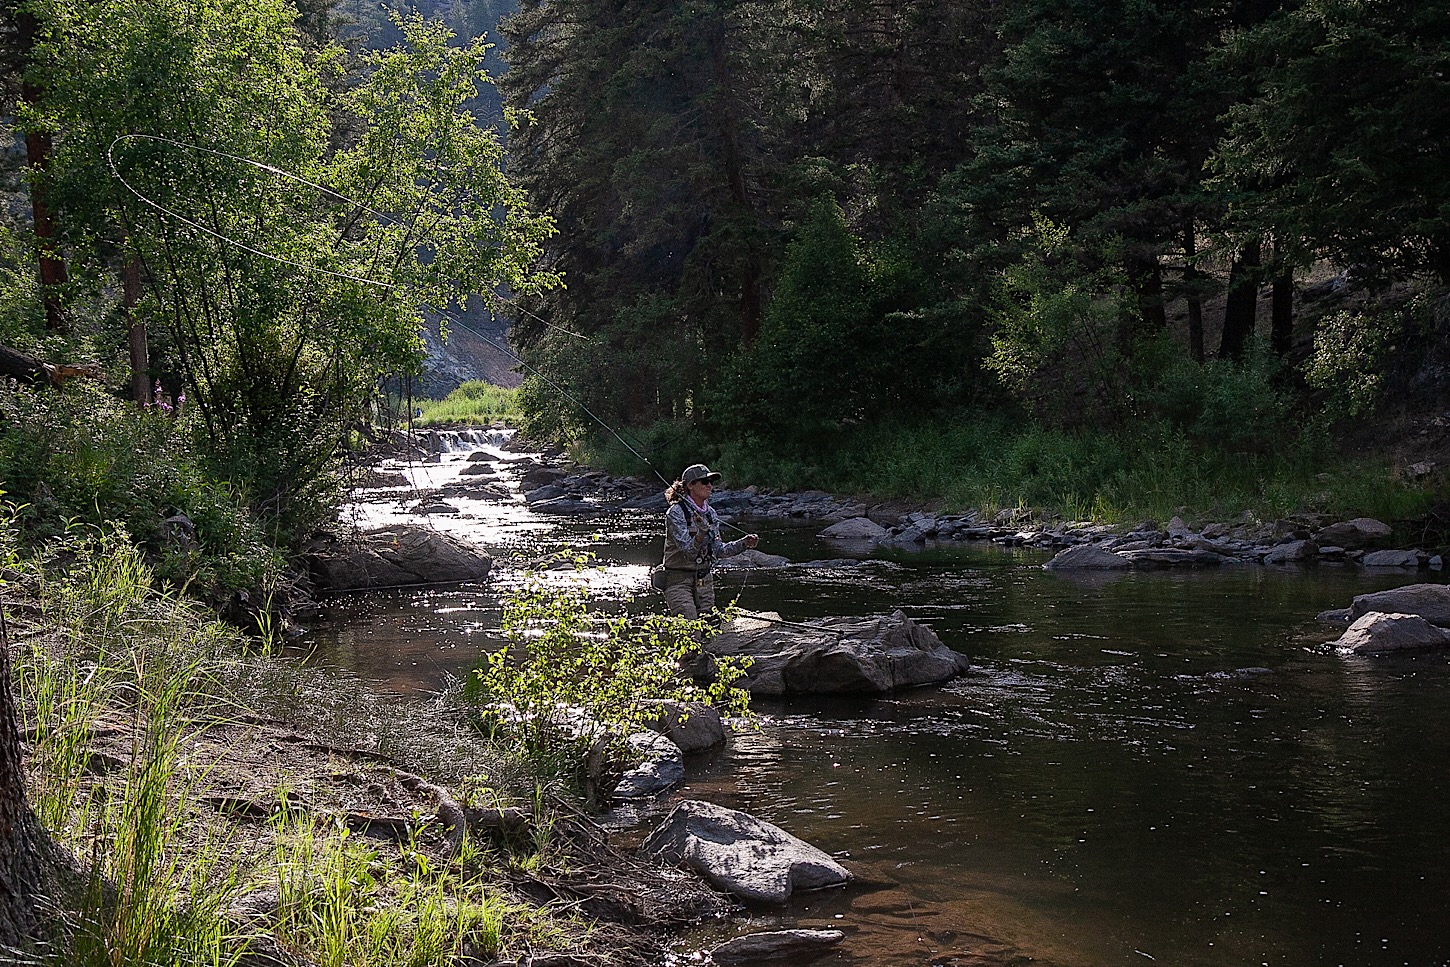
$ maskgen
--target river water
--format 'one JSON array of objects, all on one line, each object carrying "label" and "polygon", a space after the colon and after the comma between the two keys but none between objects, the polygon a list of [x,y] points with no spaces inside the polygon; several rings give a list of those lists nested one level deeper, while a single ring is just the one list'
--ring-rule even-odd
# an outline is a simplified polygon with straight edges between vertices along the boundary
[{"label": "river water", "polygon": [[[672,795],[745,808],[837,856],[857,877],[846,890],[800,897],[785,911],[761,910],[681,940],[681,958],[736,933],[789,926],[840,928],[848,939],[821,963],[864,965],[1201,965],[1205,966],[1450,965],[1450,659],[1443,653],[1391,659],[1345,659],[1323,648],[1333,634],[1313,618],[1361,593],[1428,579],[1424,575],[1330,566],[1072,576],[1043,571],[1044,554],[974,544],[850,556],[813,536],[817,529],[759,524],[763,549],[801,562],[851,557],[851,563],[724,575],[719,596],[794,620],[904,610],[973,660],[973,671],[955,682],[878,699],[757,703],[760,727],[733,735],[726,751],[691,764],[686,786]],[[505,566],[485,586],[384,593],[332,601],[333,620],[305,642],[316,660],[400,693],[427,692],[468,671],[496,640],[498,597],[519,575]],[[663,540],[657,513],[621,510],[582,520],[536,515],[520,501],[449,500],[461,512],[429,520],[516,561],[568,546],[597,554],[602,568],[586,576],[600,598],[658,608],[645,579]],[[422,487],[456,476],[459,457],[413,471]],[[395,502],[359,506],[361,518],[380,523],[406,516]]]}]

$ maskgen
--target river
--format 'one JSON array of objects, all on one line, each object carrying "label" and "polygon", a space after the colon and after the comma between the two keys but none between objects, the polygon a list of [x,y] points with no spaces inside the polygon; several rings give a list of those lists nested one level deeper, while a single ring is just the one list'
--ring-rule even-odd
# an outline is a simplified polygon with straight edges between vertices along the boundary
[{"label": "river", "polygon": [[[681,939],[681,959],[734,933],[785,926],[839,927],[848,937],[823,965],[1199,965],[1203,967],[1450,964],[1450,660],[1444,652],[1383,660],[1330,655],[1317,612],[1347,605],[1355,594],[1438,577],[1331,565],[1075,576],[1043,571],[1044,553],[957,544],[917,552],[877,551],[845,565],[724,574],[719,596],[793,620],[905,610],[973,660],[973,671],[955,682],[880,699],[758,703],[759,728],[735,733],[725,751],[694,763],[676,798],[702,798],[750,811],[837,856],[858,878],[845,890],[800,897],[784,911],[759,911]],[[484,586],[381,593],[332,601],[333,619],[304,642],[314,659],[401,694],[427,692],[468,671],[496,640],[499,595],[520,575],[504,567]],[[625,509],[583,519],[537,515],[520,501],[449,499],[461,513],[430,517],[436,525],[517,560],[568,547],[595,553],[602,567],[587,577],[599,597],[658,608],[645,577],[662,544],[659,514]],[[807,527],[761,524],[762,549],[802,562],[843,557]],[[462,455],[412,470],[421,487],[456,477]],[[378,523],[408,516],[393,502],[358,505],[359,518]]]}]

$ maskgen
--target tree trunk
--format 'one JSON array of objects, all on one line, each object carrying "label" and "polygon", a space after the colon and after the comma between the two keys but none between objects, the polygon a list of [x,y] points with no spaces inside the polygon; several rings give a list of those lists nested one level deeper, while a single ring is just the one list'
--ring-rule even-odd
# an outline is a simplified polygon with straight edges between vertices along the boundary
[{"label": "tree trunk", "polygon": [[1284,266],[1273,280],[1272,286],[1271,319],[1271,343],[1273,351],[1280,359],[1284,357],[1291,351],[1293,338],[1293,315],[1294,285],[1292,268]]},{"label": "tree trunk", "polygon": [[1167,329],[1167,320],[1163,290],[1161,267],[1155,257],[1132,257],[1126,267],[1136,296],[1138,312],[1146,332],[1157,333]]},{"label": "tree trunk", "polygon": [[[53,912],[45,909],[58,881],[58,852],[27,803],[18,718],[11,682],[8,633],[0,610],[0,961],[15,962],[21,959],[17,955],[38,940]],[[16,961],[9,960],[4,955],[16,955]]]},{"label": "tree trunk", "polygon": [[1202,276],[1196,264],[1196,236],[1192,216],[1185,220],[1184,233],[1184,248],[1185,254],[1184,283],[1188,314],[1188,333],[1191,357],[1197,362],[1202,363],[1206,357],[1204,343],[1202,301]]},{"label": "tree trunk", "polygon": [[[38,259],[39,279],[47,326],[51,331],[68,332],[69,326],[62,303],[63,290],[69,281],[66,264],[59,253],[55,221],[46,197],[46,176],[52,144],[50,134],[39,130],[27,130],[25,136],[27,162],[31,170],[29,186]],[[20,11],[16,16],[18,39],[23,59],[28,65],[32,58],[37,26],[34,15]],[[22,76],[21,97],[27,104],[39,105],[44,97],[44,90],[31,79],[33,72],[27,69]]]},{"label": "tree trunk", "polygon": [[1219,357],[1237,360],[1242,358],[1255,329],[1257,297],[1257,272],[1261,257],[1261,246],[1257,240],[1243,246],[1231,265],[1222,336]]},{"label": "tree trunk", "polygon": [[144,321],[139,316],[137,310],[142,295],[140,258],[134,255],[127,256],[123,274],[123,303],[128,319],[128,340],[130,355],[133,400],[139,404],[149,403],[152,399],[150,383],[147,333]]}]

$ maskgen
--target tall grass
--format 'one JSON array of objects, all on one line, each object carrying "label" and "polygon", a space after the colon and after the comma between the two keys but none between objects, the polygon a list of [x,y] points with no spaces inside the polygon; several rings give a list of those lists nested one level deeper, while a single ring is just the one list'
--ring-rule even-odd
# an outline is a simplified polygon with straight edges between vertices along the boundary
[{"label": "tall grass", "polygon": [[1202,519],[1231,519],[1247,513],[1266,518],[1309,512],[1399,520],[1421,514],[1433,499],[1430,490],[1397,480],[1388,464],[1336,454],[1310,431],[1262,450],[1216,448],[1164,427],[1068,432],[986,415],[968,414],[927,424],[874,426],[846,436],[809,458],[735,446],[722,457],[723,469],[737,481],[940,502],[948,508],[992,511],[1025,505],[1064,517],[1114,523],[1186,515]]},{"label": "tall grass", "polygon": [[[488,962],[511,942],[567,944],[558,919],[510,899],[503,887],[489,884],[489,870],[507,864],[469,844],[453,862],[433,859],[415,842],[398,849],[363,846],[341,826],[293,815],[262,828],[236,824],[202,802],[224,767],[222,744],[207,741],[208,729],[236,723],[238,684],[288,682],[287,661],[247,652],[237,633],[205,618],[184,599],[152,590],[152,575],[122,531],[75,527],[39,555],[21,557],[14,509],[0,507],[0,589],[10,626],[26,640],[16,662],[17,699],[29,744],[28,773],[32,806],[47,829],[89,868],[89,886],[80,897],[54,898],[57,929],[45,949],[12,953],[32,964],[74,967],[231,967],[262,937],[304,963],[360,967]],[[260,926],[235,924],[228,911],[239,898],[270,886],[281,895],[276,917]],[[320,716],[341,718],[342,711],[319,707],[352,705],[348,688],[326,693],[304,669],[308,709]],[[422,717],[386,713],[376,698],[369,714],[392,725],[422,732]],[[484,762],[475,754],[454,755],[475,772]]]},{"label": "tall grass", "polygon": [[505,423],[518,424],[521,415],[516,402],[517,391],[476,380],[463,383],[441,400],[415,400],[414,405],[420,412],[414,420],[416,425]]},{"label": "tall grass", "polygon": [[432,869],[422,853],[411,854],[412,871],[386,880],[380,873],[388,867],[378,851],[351,838],[346,827],[316,825],[310,820],[299,821],[282,813],[274,824],[276,835],[276,870],[279,902],[276,935],[283,949],[308,952],[311,961],[321,967],[348,967],[355,964],[404,965],[408,967],[451,963],[458,959],[489,957],[501,951],[505,920],[528,912],[478,881],[466,878],[450,880]]},{"label": "tall grass", "polygon": [[[59,911],[67,926],[45,960],[70,965],[162,964],[223,965],[234,963],[243,949],[232,943],[219,912],[239,882],[228,843],[211,835],[196,837],[189,826],[193,790],[204,763],[187,762],[182,754],[190,715],[196,711],[207,678],[203,661],[219,628],[201,623],[177,599],[151,591],[152,576],[122,532],[74,528],[50,548],[49,562],[21,562],[13,542],[13,527],[1,527],[7,540],[5,555],[39,605],[38,627],[45,632],[16,663],[17,695],[33,740],[30,761],[33,809],[56,838],[88,864],[90,880],[78,910]],[[125,735],[130,752],[123,760],[94,750],[97,734]]]}]

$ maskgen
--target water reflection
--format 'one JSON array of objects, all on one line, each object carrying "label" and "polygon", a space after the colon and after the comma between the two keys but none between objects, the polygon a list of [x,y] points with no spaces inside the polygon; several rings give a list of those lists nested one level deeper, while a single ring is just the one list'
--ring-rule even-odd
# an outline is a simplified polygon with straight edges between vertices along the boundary
[{"label": "water reflection", "polygon": [[[1408,578],[1336,567],[1135,573],[1089,578],[1044,572],[1041,553],[976,547],[843,558],[804,527],[761,526],[763,549],[811,564],[721,576],[721,596],[795,620],[901,609],[931,624],[947,643],[973,657],[973,671],[951,684],[879,700],[763,702],[760,728],[737,734],[726,753],[695,766],[684,794],[747,809],[842,857],[859,878],[849,890],[801,898],[784,911],[754,911],[746,926],[717,924],[716,931],[795,925],[840,927],[849,939],[828,963],[885,965],[1043,963],[1069,967],[1156,962],[1190,966],[1450,963],[1446,828],[1449,822],[1450,660],[1442,654],[1396,659],[1345,659],[1323,651],[1333,632],[1313,622],[1314,614]],[[522,504],[457,501],[472,516],[433,520],[496,549],[503,561],[487,586],[332,601],[337,623],[314,638],[315,660],[348,668],[388,689],[429,690],[470,668],[495,639],[499,593],[519,580],[523,565],[564,547],[592,549],[604,566],[582,578],[608,601],[653,607],[644,577],[660,548],[657,514],[625,510],[582,521],[544,519]],[[682,953],[721,938],[708,933],[687,939]],[[397,516],[396,503],[369,512]]]}]

